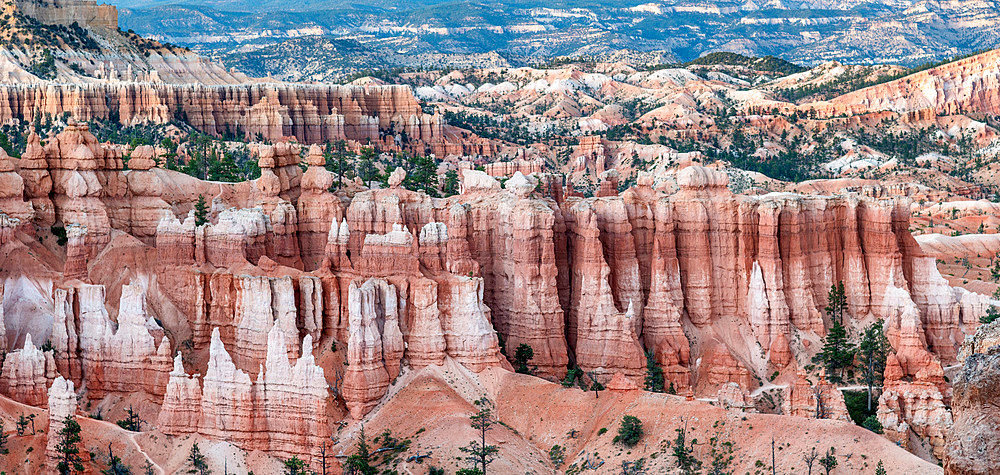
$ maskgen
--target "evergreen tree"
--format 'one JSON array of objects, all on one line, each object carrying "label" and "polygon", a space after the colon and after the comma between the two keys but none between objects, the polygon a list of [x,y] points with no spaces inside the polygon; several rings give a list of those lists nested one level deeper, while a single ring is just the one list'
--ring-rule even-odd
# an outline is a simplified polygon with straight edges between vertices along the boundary
[{"label": "evergreen tree", "polygon": [[849,340],[846,329],[838,320],[834,320],[833,325],[824,340],[824,344],[821,351],[812,359],[816,363],[820,363],[825,367],[828,378],[833,382],[841,382],[843,379],[843,370],[849,367],[853,364],[855,353],[855,348],[853,343]]},{"label": "evergreen tree", "polygon": [[205,178],[205,173],[203,173],[203,160],[202,156],[199,152],[195,151],[187,162],[180,170],[181,172],[196,178],[203,179]]},{"label": "evergreen tree", "polygon": [[382,176],[375,164],[376,156],[374,149],[370,148],[363,148],[357,164],[357,175],[367,186],[372,182],[381,180]]},{"label": "evergreen tree", "polygon": [[3,420],[0,420],[0,454],[5,454],[9,453],[9,449],[6,448],[6,444],[9,436],[5,432],[4,424]]},{"label": "evergreen tree", "polygon": [[10,157],[16,158],[20,158],[16,152],[12,143],[10,139],[7,134],[0,133],[0,148]]},{"label": "evergreen tree", "polygon": [[329,171],[336,174],[337,178],[335,182],[332,186],[332,191],[342,187],[345,177],[349,177],[353,174],[349,168],[348,158],[350,153],[347,149],[347,144],[345,140],[339,140],[327,144],[324,155],[326,160],[325,168]]},{"label": "evergreen tree", "polygon": [[199,194],[198,199],[194,206],[195,214],[195,222],[196,226],[200,226],[208,223],[208,209],[206,201],[203,195]]},{"label": "evergreen tree", "polygon": [[432,157],[426,156],[411,156],[407,154],[401,154],[396,160],[403,162],[407,175],[403,182],[403,187],[412,191],[422,191],[432,197],[439,197],[439,179],[437,173],[437,165]]},{"label": "evergreen tree", "polygon": [[[576,367],[567,371],[566,378],[561,382],[562,386],[568,388],[572,387],[578,383],[578,381],[582,381],[584,374],[580,368]],[[586,390],[586,386],[580,389]]]},{"label": "evergreen tree", "polygon": [[634,416],[629,415],[625,415],[622,419],[617,436],[613,439],[613,443],[620,443],[627,447],[634,447],[642,437],[644,432],[641,420]]},{"label": "evergreen tree", "polygon": [[492,428],[493,421],[492,408],[492,403],[484,397],[475,401],[475,405],[480,409],[470,417],[471,426],[479,433],[479,440],[474,440],[464,447],[458,449],[466,454],[465,460],[471,463],[476,471],[482,475],[487,475],[487,466],[494,461],[496,454],[500,451],[497,446],[487,444],[486,437],[487,432]]},{"label": "evergreen tree", "polygon": [[108,446],[109,468],[101,471],[102,475],[131,475],[131,470],[128,466],[124,465],[121,459],[113,453],[110,442]]},{"label": "evergreen tree", "polygon": [[[984,324],[988,324],[993,322],[1000,318],[1000,310],[997,306],[990,305],[987,309],[986,315],[980,317],[980,323]],[[1000,299],[1000,286],[993,292],[992,297],[995,299]],[[998,260],[998,265],[1000,265],[1000,260]]]},{"label": "evergreen tree", "polygon": [[285,475],[304,475],[307,473],[306,466],[305,462],[297,457],[298,456],[293,456],[292,458],[283,462],[284,466],[284,470]]},{"label": "evergreen tree", "polygon": [[651,392],[662,393],[665,391],[664,386],[664,375],[662,369],[656,362],[651,351],[646,351],[646,358],[647,362],[646,367],[646,373],[644,385],[646,390]]},{"label": "evergreen tree", "polygon": [[528,366],[528,364],[533,358],[533,349],[529,344],[522,343],[516,348],[514,357],[515,363],[515,372],[523,374],[533,374],[531,370]]},{"label": "evergreen tree", "polygon": [[348,457],[344,465],[344,471],[345,475],[374,475],[378,473],[377,469],[370,465],[370,450],[367,443],[364,428],[362,425],[359,432],[359,439],[357,445],[357,452]]},{"label": "evergreen tree", "polygon": [[868,389],[867,399],[868,411],[872,411],[873,390],[876,385],[881,387],[887,354],[893,350],[883,331],[883,320],[878,320],[864,330],[858,349],[858,354],[864,373],[864,379]]},{"label": "evergreen tree", "polygon": [[845,289],[843,281],[840,281],[839,283],[832,285],[828,295],[828,305],[825,309],[831,320],[843,323],[843,316],[847,307]]},{"label": "evergreen tree", "polygon": [[116,424],[123,429],[134,432],[140,432],[142,424],[144,423],[139,416],[133,409],[131,405],[126,410],[126,418],[122,420],[117,421]]},{"label": "evergreen tree", "polygon": [[883,427],[879,421],[876,415],[869,415],[864,421],[862,425],[865,428],[875,433],[879,434],[883,434]]},{"label": "evergreen tree", "polygon": [[887,472],[881,459],[878,463],[876,468],[875,475],[887,475]]},{"label": "evergreen tree", "polygon": [[717,420],[714,426],[716,433],[709,441],[711,462],[708,475],[733,475],[730,467],[735,457],[733,454],[735,449],[733,441],[723,441],[720,426],[725,423]]},{"label": "evergreen tree", "polygon": [[202,475],[207,475],[211,474],[211,470],[208,467],[206,460],[197,443],[194,443],[187,458],[187,462],[191,467],[187,473]]},{"label": "evergreen tree", "polygon": [[819,461],[820,465],[824,468],[826,475],[829,475],[832,470],[837,467],[838,463],[837,459],[834,455],[834,450],[831,446],[827,451],[824,457],[820,458]]},{"label": "evergreen tree", "polygon": [[592,371],[588,373],[588,375],[591,381],[591,384],[589,388],[590,391],[594,391],[595,395],[595,398],[599,398],[599,392],[605,389],[604,385],[598,381],[596,372]]},{"label": "evergreen tree", "polygon": [[673,454],[676,459],[677,465],[683,475],[692,475],[697,474],[701,471],[702,462],[693,455],[696,438],[687,444],[686,423],[684,428],[678,428],[674,430],[678,433],[673,445]]},{"label": "evergreen tree", "polygon": [[450,170],[446,172],[443,185],[443,191],[445,196],[451,196],[455,195],[459,193],[459,181],[458,172],[455,170]]},{"label": "evergreen tree", "polygon": [[244,177],[232,154],[226,151],[220,159],[213,159],[209,161],[207,176],[207,180],[232,183],[243,181]]},{"label": "evergreen tree", "polygon": [[59,459],[56,469],[60,475],[68,475],[74,473],[82,473],[84,469],[80,455],[80,450],[78,444],[82,441],[80,425],[72,415],[68,415],[62,421],[62,426],[57,433],[58,441],[56,449]]}]

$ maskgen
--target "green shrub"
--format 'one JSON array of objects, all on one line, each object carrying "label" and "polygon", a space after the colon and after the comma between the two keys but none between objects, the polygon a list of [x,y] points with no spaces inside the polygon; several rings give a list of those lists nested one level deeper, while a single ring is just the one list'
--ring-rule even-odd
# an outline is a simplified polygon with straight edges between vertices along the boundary
[{"label": "green shrub", "polygon": [[626,415],[622,419],[621,424],[618,431],[618,435],[614,439],[613,443],[620,443],[627,447],[632,447],[636,445],[643,436],[643,429],[641,421],[636,416]]}]

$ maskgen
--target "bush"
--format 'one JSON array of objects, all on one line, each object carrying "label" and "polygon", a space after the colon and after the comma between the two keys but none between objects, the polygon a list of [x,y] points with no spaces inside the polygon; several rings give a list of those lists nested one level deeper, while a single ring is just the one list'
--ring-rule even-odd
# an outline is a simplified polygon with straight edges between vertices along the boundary
[{"label": "bush", "polygon": [[557,444],[552,446],[549,452],[550,461],[552,462],[554,466],[558,467],[562,465],[565,459],[565,448]]},{"label": "bush", "polygon": [[875,433],[879,434],[883,434],[883,427],[875,415],[872,415],[865,419],[862,425],[865,428]]},{"label": "bush", "polygon": [[877,403],[877,399],[873,399],[873,406],[870,412],[867,408],[867,391],[843,391],[846,408],[851,418],[857,425],[862,426],[869,417],[874,416],[877,412],[878,407]]},{"label": "bush", "polygon": [[641,421],[637,417],[629,415],[625,415],[622,420],[621,424],[618,431],[618,435],[613,440],[614,443],[620,443],[627,447],[632,447],[636,445],[643,436],[643,429]]},{"label": "bush", "polygon": [[528,363],[532,360],[534,356],[532,347],[530,345],[522,343],[516,348],[514,357],[515,363],[515,372],[523,374],[532,374],[532,370],[528,367]]}]

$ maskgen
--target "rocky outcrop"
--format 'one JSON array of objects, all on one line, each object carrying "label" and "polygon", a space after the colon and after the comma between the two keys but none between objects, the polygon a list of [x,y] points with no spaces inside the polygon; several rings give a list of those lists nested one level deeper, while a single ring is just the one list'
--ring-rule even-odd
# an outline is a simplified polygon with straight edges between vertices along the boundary
[{"label": "rocky outcrop", "polygon": [[[46,466],[54,472],[60,458],[57,449],[60,438],[59,433],[64,426],[64,422],[67,417],[75,418],[77,406],[77,398],[72,381],[67,380],[60,376],[54,380],[48,391],[48,405],[49,419],[46,449]],[[81,452],[81,459],[90,458]]]},{"label": "rocky outcrop", "polygon": [[118,28],[118,12],[116,7],[112,5],[100,4],[92,0],[16,0],[16,6],[21,12],[45,24],[66,26],[75,25],[90,29],[95,28],[113,30]]},{"label": "rocky outcrop", "polygon": [[842,393],[837,387],[821,376],[814,384],[808,377],[804,370],[799,370],[795,382],[789,386],[783,399],[782,414],[800,417],[823,419],[833,419],[851,422]]},{"label": "rocky outcrop", "polygon": [[906,291],[893,285],[893,277],[891,274],[885,292],[885,307],[893,309],[885,326],[887,336],[896,352],[887,357],[883,391],[879,399],[878,417],[889,438],[904,446],[908,446],[911,431],[929,444],[935,457],[942,460],[944,453],[945,435],[952,423],[952,415],[945,404],[948,394],[942,366],[938,357],[927,350],[926,339],[919,309]]},{"label": "rocky outcrop", "polygon": [[197,432],[202,420],[201,407],[202,395],[198,375],[190,376],[184,370],[182,355],[178,352],[173,361],[173,368],[169,375],[169,379],[165,394],[156,424],[160,431],[166,434],[181,434]]},{"label": "rocky outcrop", "polygon": [[[201,406],[201,421],[197,429],[198,433],[216,440],[227,440],[240,447],[254,447],[254,427],[255,407],[253,397],[254,393],[250,376],[237,368],[221,340],[217,328],[212,333],[207,371],[203,379]],[[169,396],[164,399],[175,400],[174,396]],[[184,428],[185,432],[192,432],[191,428]]]},{"label": "rocky outcrop", "polygon": [[489,368],[503,366],[506,362],[500,353],[498,337],[491,325],[491,310],[484,302],[484,284],[481,278],[456,276],[442,283],[439,292],[438,307],[444,309],[442,325],[448,355],[474,372],[480,372]]},{"label": "rocky outcrop", "polygon": [[269,453],[284,459],[301,454],[305,447],[315,465],[320,457],[320,452],[329,439],[330,432],[327,416],[328,387],[322,367],[317,366],[313,357],[311,336],[307,335],[302,342],[303,351],[294,364],[289,362],[284,333],[276,324],[269,334],[267,359],[263,371],[255,383],[255,401],[262,414],[266,415],[261,422],[259,418],[255,424],[255,431],[267,435],[265,450]]},{"label": "rocky outcrop", "polygon": [[24,180],[19,174],[15,172],[15,168],[5,151],[0,150],[0,207],[9,218],[29,223],[34,216],[34,210],[30,202],[24,200],[24,193],[25,185]]},{"label": "rocky outcrop", "polygon": [[[292,279],[288,277],[278,278],[240,276],[236,282],[236,304],[233,322],[235,326],[235,360],[238,366],[249,371],[259,366],[266,358],[268,343],[268,334],[275,325],[284,333],[289,344],[286,350],[293,355],[299,352],[298,312],[296,307],[295,292]],[[310,313],[312,325],[316,325],[314,310]]]},{"label": "rocky outcrop", "polygon": [[1000,455],[996,450],[1000,443],[1000,436],[995,429],[1000,423],[1000,411],[997,406],[1000,395],[1000,329],[1000,322],[994,322],[981,328],[963,344],[962,352],[965,357],[962,367],[954,380],[952,406],[954,421],[948,434],[944,461],[945,473],[951,475],[977,475],[993,473],[1000,464]]},{"label": "rocky outcrop", "polygon": [[218,329],[213,329],[208,367],[202,388],[199,392],[198,376],[188,376],[184,370],[181,355],[176,357],[157,425],[165,434],[176,435],[196,433],[215,440],[226,440],[245,450],[262,450],[282,458],[299,456],[312,466],[318,466],[320,451],[330,434],[327,418],[328,387],[322,369],[316,365],[311,352],[311,336],[305,336],[302,347],[307,348],[294,364],[289,362],[284,332],[275,324],[268,334],[266,363],[261,366],[255,383],[248,374],[237,368],[220,337]]},{"label": "rocky outcrop", "polygon": [[[569,363],[626,389],[640,384],[649,352],[676,389],[725,398],[742,407],[730,383],[749,393],[776,371],[808,362],[828,325],[823,311],[831,285],[844,281],[850,325],[882,319],[894,350],[880,417],[890,434],[913,431],[940,450],[949,394],[942,367],[958,355],[955,342],[986,307],[984,299],[949,288],[908,232],[906,202],[855,195],[813,196],[784,193],[748,197],[731,193],[725,173],[691,165],[679,171],[676,194],[654,191],[648,176],[623,194],[589,198],[562,194],[554,179],[514,173],[504,186],[481,172],[463,171],[463,194],[439,200],[401,188],[405,173],[396,173],[389,188],[363,191],[354,183],[334,196],[320,149],[311,147],[303,176],[294,145],[258,146],[262,178],[249,183],[209,185],[151,168],[146,149],[133,155],[137,169],[121,172],[117,153],[95,143],[83,126],[74,125],[44,146],[33,136],[17,171],[33,211],[32,228],[71,218],[64,281],[53,284],[53,365],[95,400],[112,393],[141,390],[165,400],[160,424],[168,434],[193,433],[287,455],[295,445],[316,446],[303,434],[323,427],[321,385],[308,362],[311,351],[347,345],[344,378],[332,377],[352,416],[360,419],[381,402],[393,380],[410,369],[454,361],[472,371],[509,366],[500,349],[501,340],[510,355],[523,343],[533,348],[532,369],[543,378],[563,378]],[[185,207],[210,186],[214,200],[208,223],[197,227],[192,214],[181,220],[162,205]],[[106,269],[120,269],[137,283],[122,286],[120,306],[105,305],[105,289],[71,279],[98,279],[120,285]],[[814,383],[802,381],[790,389],[787,413],[809,414],[816,405]],[[828,387],[818,401],[840,418],[842,403]],[[122,231],[143,238],[126,246],[100,244]],[[157,176],[165,186],[131,186],[144,173]],[[266,404],[287,416],[281,420],[261,420]],[[204,378],[187,376],[183,366],[203,368],[209,358]],[[309,402],[309,408],[281,407],[296,398]],[[189,360],[170,360],[178,347]],[[24,233],[11,230],[8,240],[24,239]],[[173,346],[159,332],[178,339]],[[149,323],[154,315],[166,328]]]},{"label": "rocky outcrop", "polygon": [[326,254],[326,247],[331,226],[344,220],[344,210],[338,198],[329,191],[339,177],[323,168],[326,162],[322,149],[316,145],[312,145],[306,158],[308,168],[301,179],[301,195],[298,201],[298,237],[303,263],[306,270],[314,270],[320,267]]},{"label": "rocky outcrop", "polygon": [[343,385],[343,397],[353,418],[359,419],[377,404],[386,391],[391,380],[388,368],[398,369],[402,346],[402,339],[396,340],[399,329],[386,327],[395,324],[398,313],[396,287],[381,279],[351,282],[348,296],[349,318],[349,331],[347,363]]},{"label": "rocky outcrop", "polygon": [[55,360],[51,351],[43,351],[35,347],[29,334],[26,338],[23,348],[11,352],[6,355],[0,375],[0,393],[19,402],[34,406],[44,407],[47,401],[48,387],[57,375]]},{"label": "rocky outcrop", "polygon": [[1000,60],[1000,51],[994,50],[910,75],[900,79],[839,96],[832,101],[831,114],[848,112],[859,113],[882,110],[901,112],[910,112],[928,109],[937,115],[944,114],[1000,114],[1000,98],[997,94],[999,77],[995,69]]},{"label": "rocky outcrop", "polygon": [[573,253],[569,258],[575,263],[570,308],[567,328],[570,344],[577,356],[577,364],[585,371],[611,375],[616,370],[629,377],[637,378],[645,372],[643,351],[636,330],[641,327],[641,315],[636,312],[635,300],[629,300],[626,307],[621,307],[615,298],[611,267],[605,259],[598,222],[598,215],[588,202],[581,202],[570,209],[571,216],[567,216],[567,234]]},{"label": "rocky outcrop", "polygon": [[170,343],[164,335],[158,343],[149,330],[161,330],[155,322],[151,322],[146,307],[146,293],[140,284],[122,285],[117,326],[116,331],[104,305],[105,290],[103,286],[83,285],[80,289],[80,335],[79,340],[80,358],[85,386],[90,397],[101,398],[108,393],[128,394],[140,391],[156,396],[162,396],[165,392],[171,368]]},{"label": "rocky outcrop", "polygon": [[242,132],[249,141],[261,135],[270,142],[279,142],[286,137],[294,137],[303,144],[326,143],[344,139],[381,143],[381,134],[393,130],[405,134],[411,141],[423,143],[441,142],[444,138],[442,117],[423,114],[410,89],[405,86],[308,85],[259,82],[235,85],[178,84],[135,82],[120,82],[85,84],[49,84],[45,86],[0,85],[0,123],[17,118],[31,123],[37,113],[61,116],[67,112],[80,121],[116,118],[124,125],[147,123],[164,124],[174,119],[178,113],[195,128],[214,135],[235,131]]}]

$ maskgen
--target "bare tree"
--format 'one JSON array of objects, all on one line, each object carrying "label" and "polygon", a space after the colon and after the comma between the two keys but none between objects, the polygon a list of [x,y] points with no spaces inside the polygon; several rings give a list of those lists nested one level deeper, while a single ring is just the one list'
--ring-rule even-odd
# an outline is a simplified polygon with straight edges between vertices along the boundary
[{"label": "bare tree", "polygon": [[811,452],[803,456],[803,459],[807,466],[808,470],[807,475],[811,475],[811,471],[814,463],[819,456],[819,453],[817,452],[815,447],[812,447]]},{"label": "bare tree", "polygon": [[325,441],[322,446],[320,451],[321,455],[321,459],[322,475],[327,475],[327,459],[326,461],[327,453],[327,444]]},{"label": "bare tree", "polygon": [[812,388],[816,402],[816,411],[815,415],[816,419],[826,419],[826,413],[825,408],[823,402],[823,395],[825,391],[821,384],[815,384]]}]

